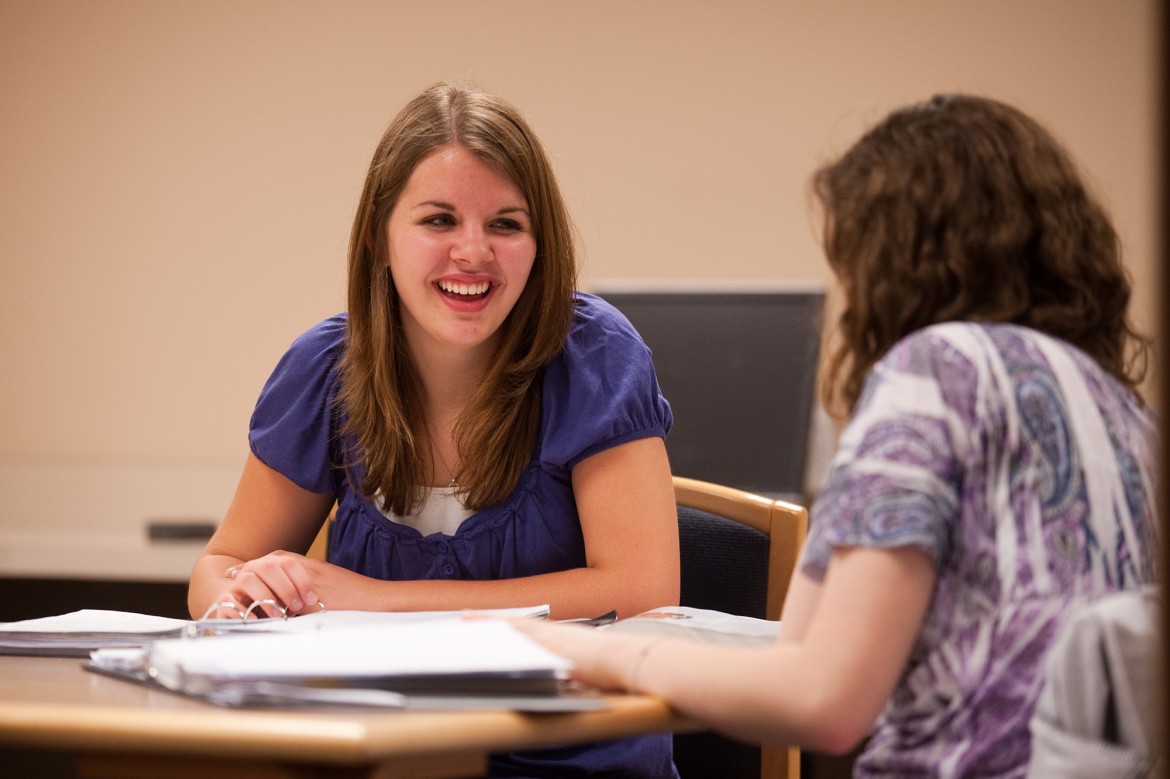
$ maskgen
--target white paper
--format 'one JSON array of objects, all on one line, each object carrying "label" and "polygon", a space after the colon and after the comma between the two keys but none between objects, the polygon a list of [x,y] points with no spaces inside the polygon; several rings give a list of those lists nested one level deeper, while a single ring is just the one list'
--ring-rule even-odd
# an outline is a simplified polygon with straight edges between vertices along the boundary
[{"label": "white paper", "polygon": [[129,612],[85,609],[61,615],[12,622],[0,623],[0,635],[14,635],[77,636],[111,634],[142,636],[171,633],[181,630],[190,623],[186,620]]},{"label": "white paper", "polygon": [[549,605],[543,604],[538,606],[476,610],[460,610],[401,612],[380,612],[353,610],[335,610],[311,613],[286,619],[277,618],[248,620],[230,619],[204,620],[199,623],[200,628],[221,633],[299,633],[355,627],[367,627],[375,625],[399,625],[437,620],[458,620],[470,617],[517,618],[545,618],[549,613]]},{"label": "white paper", "polygon": [[600,629],[627,632],[655,633],[661,635],[717,643],[744,644],[767,644],[775,641],[779,630],[780,622],[736,615],[724,612],[681,606],[657,608],[616,622]]},{"label": "white paper", "polygon": [[237,635],[192,639],[176,639],[154,642],[148,651],[148,667],[154,679],[173,689],[192,690],[200,686],[241,679],[293,680],[298,679],[352,679],[385,677],[500,673],[566,675],[571,665],[501,619],[468,619],[464,620],[438,620],[392,625],[369,625],[313,632]]}]

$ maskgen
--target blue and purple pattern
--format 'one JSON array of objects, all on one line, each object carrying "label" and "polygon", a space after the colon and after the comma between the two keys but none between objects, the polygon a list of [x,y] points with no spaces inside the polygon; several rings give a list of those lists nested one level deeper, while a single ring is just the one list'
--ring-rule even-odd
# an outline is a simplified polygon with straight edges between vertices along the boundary
[{"label": "blue and purple pattern", "polygon": [[1064,620],[1075,608],[1104,594],[1153,582],[1155,562],[1155,419],[1139,401],[1088,357],[1066,343],[1025,328],[999,324],[947,323],[920,330],[899,342],[872,371],[813,510],[813,523],[800,570],[822,581],[834,547],[922,548],[935,560],[938,575],[934,597],[905,672],[855,769],[857,776],[1023,776],[1030,753],[1028,722],[1038,697],[1042,661]]}]

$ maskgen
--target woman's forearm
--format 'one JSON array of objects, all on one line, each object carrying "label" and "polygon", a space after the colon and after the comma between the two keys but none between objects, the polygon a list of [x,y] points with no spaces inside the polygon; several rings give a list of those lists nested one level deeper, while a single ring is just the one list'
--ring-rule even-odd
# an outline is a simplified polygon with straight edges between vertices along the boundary
[{"label": "woman's forearm", "polygon": [[365,609],[404,611],[497,608],[549,603],[552,619],[592,617],[615,609],[622,618],[661,606],[678,604],[677,582],[663,578],[623,575],[594,568],[579,568],[519,578],[481,581],[453,580],[421,580],[394,582],[378,582],[370,580],[370,587],[361,597]]},{"label": "woman's forearm", "polygon": [[[678,602],[677,581],[657,571],[620,572],[598,568],[583,568],[519,578],[498,580],[433,580],[381,581],[320,561],[289,554],[280,555],[279,565],[286,571],[300,568],[307,583],[302,598],[309,591],[328,608],[379,611],[410,611],[484,609],[549,604],[552,619],[591,617],[614,610],[623,617]],[[207,553],[196,564],[189,591],[188,609],[198,619],[214,603],[230,600],[246,608],[248,597],[239,590],[251,583],[228,578],[229,569],[244,567],[247,562],[231,555]],[[288,599],[262,591],[256,598],[272,597],[282,603]]]},{"label": "woman's forearm", "polygon": [[190,578],[187,603],[189,612],[194,619],[201,618],[230,581],[227,575],[229,569],[245,561],[225,554],[204,554],[197,560]]}]

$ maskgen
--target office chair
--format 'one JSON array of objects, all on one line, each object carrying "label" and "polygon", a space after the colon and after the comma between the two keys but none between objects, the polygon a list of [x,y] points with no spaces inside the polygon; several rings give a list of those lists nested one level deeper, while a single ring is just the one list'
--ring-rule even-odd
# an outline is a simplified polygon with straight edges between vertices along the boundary
[{"label": "office chair", "polygon": [[[680,533],[681,582],[680,605],[778,621],[780,613],[807,529],[808,514],[804,507],[704,481],[677,476],[673,477]],[[800,779],[800,749],[760,748],[728,739],[710,731],[674,735],[675,762],[683,779],[733,779],[737,777],[769,779]]]}]

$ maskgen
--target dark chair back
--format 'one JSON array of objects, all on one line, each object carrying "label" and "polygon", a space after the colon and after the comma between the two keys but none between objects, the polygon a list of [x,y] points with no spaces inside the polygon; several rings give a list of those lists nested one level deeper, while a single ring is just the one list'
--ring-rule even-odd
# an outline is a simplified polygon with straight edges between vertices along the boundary
[{"label": "dark chair back", "polygon": [[[674,480],[680,539],[680,605],[763,619],[777,619],[807,528],[807,512],[800,506],[770,499],[725,486],[677,476]],[[709,732],[675,734],[674,741],[675,762],[683,779],[799,779],[800,758],[799,749],[763,749]]]},{"label": "dark chair back", "polygon": [[763,619],[767,618],[767,604],[770,540],[764,532],[734,520],[691,507],[678,506],[678,515],[680,542],[681,584],[680,605]]}]

